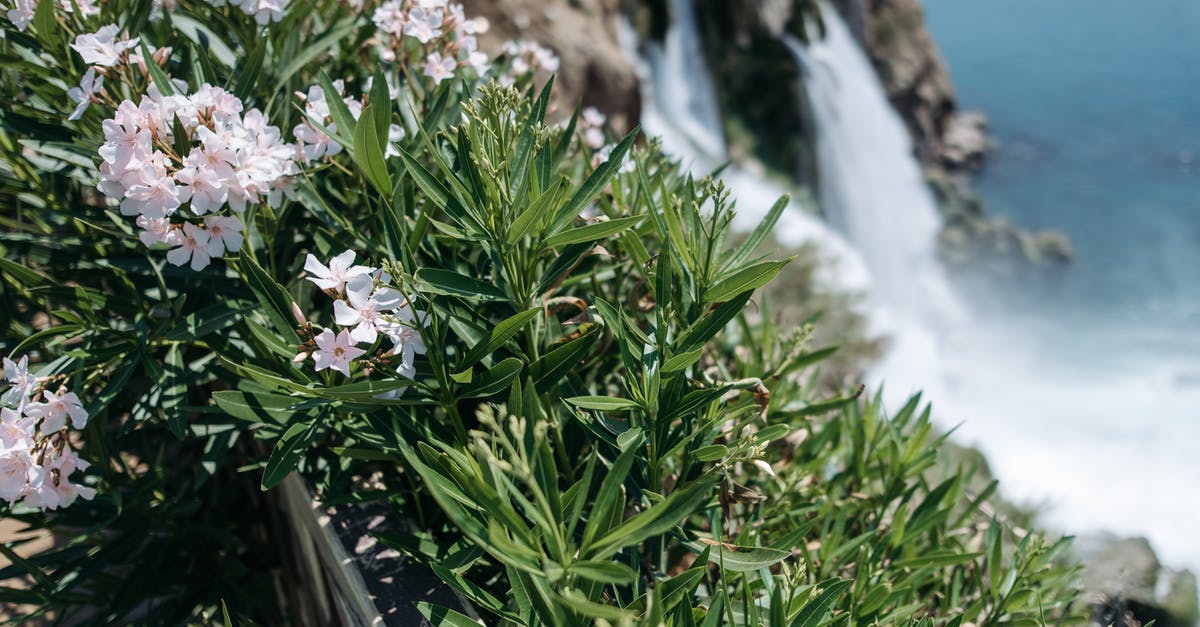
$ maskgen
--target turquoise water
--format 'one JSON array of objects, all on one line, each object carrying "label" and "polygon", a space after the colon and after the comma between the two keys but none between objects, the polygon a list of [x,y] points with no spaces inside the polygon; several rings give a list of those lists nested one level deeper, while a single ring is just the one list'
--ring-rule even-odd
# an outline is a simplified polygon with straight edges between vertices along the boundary
[{"label": "turquoise water", "polygon": [[930,27],[951,69],[962,108],[986,111],[995,147],[976,183],[990,210],[1025,228],[1063,230],[1074,244],[1078,259],[1069,268],[1001,285],[989,283],[989,297],[975,301],[978,337],[963,368],[987,368],[988,377],[965,375],[957,396],[1004,394],[986,410],[960,404],[966,432],[979,439],[1016,495],[1055,502],[1049,517],[1071,532],[1103,527],[1149,535],[1169,562],[1200,566],[1200,438],[1200,2],[1190,0],[924,0]]}]

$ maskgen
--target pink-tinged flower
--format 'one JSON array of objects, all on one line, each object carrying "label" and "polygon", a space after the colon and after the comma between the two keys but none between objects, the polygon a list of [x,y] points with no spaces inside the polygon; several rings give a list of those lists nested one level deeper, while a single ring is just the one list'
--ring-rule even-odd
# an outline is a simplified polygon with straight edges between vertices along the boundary
[{"label": "pink-tinged flower", "polygon": [[210,256],[217,257],[222,256],[225,252],[236,253],[242,248],[244,224],[235,216],[219,216],[215,215],[206,217],[204,223],[209,236],[208,252]]},{"label": "pink-tinged flower", "polygon": [[55,455],[47,454],[41,465],[41,470],[44,480],[26,495],[25,504],[45,510],[51,510],[69,506],[80,497],[90,501],[96,493],[93,488],[72,483],[68,477],[76,470],[84,471],[90,464],[77,456],[75,452],[67,448]]},{"label": "pink-tinged flower", "polygon": [[333,290],[340,293],[344,290],[347,281],[359,276],[369,275],[374,269],[366,266],[352,265],[356,254],[351,250],[347,250],[331,259],[328,267],[321,263],[310,252],[306,259],[304,270],[313,276],[305,277],[323,290]]},{"label": "pink-tinged flower", "polygon": [[0,408],[0,450],[15,448],[32,448],[34,444],[34,438],[36,419],[31,417],[23,416],[20,410],[9,408]]},{"label": "pink-tinged flower", "polygon": [[93,96],[101,90],[103,83],[103,76],[97,76],[94,67],[89,67],[82,78],[80,85],[68,90],[68,98],[76,103],[76,107],[67,119],[71,121],[80,119],[91,102]]},{"label": "pink-tinged flower", "polygon": [[171,215],[187,197],[181,197],[181,190],[164,167],[156,163],[148,163],[139,168],[126,172],[123,181],[126,185],[125,199],[121,203],[120,208],[121,214],[127,216],[144,215],[152,217],[165,217]]},{"label": "pink-tinged flower", "polygon": [[138,44],[139,38],[120,41],[115,40],[120,30],[116,25],[107,25],[102,27],[96,33],[87,33],[79,35],[71,45],[80,55],[86,63],[106,67],[112,67],[119,62],[122,54]]},{"label": "pink-tinged flower", "polygon": [[136,225],[143,229],[139,236],[139,240],[148,248],[159,243],[174,244],[176,235],[180,233],[172,228],[172,224],[167,217],[153,218],[143,215],[136,218]]},{"label": "pink-tinged flower", "polygon": [[359,276],[348,282],[346,292],[348,303],[342,300],[334,301],[335,322],[344,327],[354,327],[349,336],[357,342],[374,343],[378,336],[376,324],[381,312],[399,306],[403,301],[403,295],[396,290],[388,288],[374,289],[374,279],[369,276]]},{"label": "pink-tinged flower", "polygon": [[47,390],[43,392],[44,401],[32,403],[26,407],[25,414],[30,417],[43,420],[40,427],[43,433],[49,433],[60,430],[66,423],[69,416],[72,426],[76,429],[82,429],[86,424],[89,415],[83,408],[77,395],[72,392],[56,394]]},{"label": "pink-tinged flower", "polygon": [[180,267],[190,259],[191,270],[198,271],[210,265],[210,254],[208,253],[209,233],[202,228],[192,223],[184,223],[181,235],[176,242],[177,247],[167,252],[167,259],[169,263]]},{"label": "pink-tinged flower", "polygon": [[32,489],[40,486],[44,478],[44,471],[34,460],[28,448],[16,447],[0,451],[0,498],[12,503],[19,499]]},{"label": "pink-tinged flower", "polygon": [[81,16],[85,18],[101,14],[101,10],[96,4],[96,0],[59,0],[59,6],[64,13],[73,13],[74,9],[73,4],[79,7]]},{"label": "pink-tinged flower", "polygon": [[416,354],[424,355],[427,349],[419,332],[409,323],[392,322],[382,325],[380,329],[393,343],[392,354],[401,356],[402,364],[414,364]]},{"label": "pink-tinged flower", "polygon": [[345,376],[350,376],[350,366],[352,361],[366,353],[366,351],[355,346],[348,331],[344,329],[335,336],[332,330],[327,328],[314,338],[318,348],[313,354],[317,372],[329,368],[342,372]]},{"label": "pink-tinged flower", "polygon": [[33,0],[15,0],[14,8],[7,11],[7,17],[19,31],[24,32],[32,21],[35,14],[35,4]]},{"label": "pink-tinged flower", "polygon": [[433,8],[417,7],[409,10],[408,19],[403,28],[403,34],[416,38],[420,43],[426,44],[442,35],[440,28],[443,22],[443,13],[441,9]]},{"label": "pink-tinged flower", "polygon": [[451,56],[444,57],[438,52],[432,52],[428,55],[424,69],[424,75],[434,80],[435,84],[439,84],[444,80],[452,78],[457,67],[457,61]]},{"label": "pink-tinged flower", "polygon": [[9,405],[15,405],[19,408],[23,407],[37,381],[36,377],[28,372],[28,356],[22,356],[17,362],[7,357],[3,358],[4,377],[11,386],[0,401]]}]

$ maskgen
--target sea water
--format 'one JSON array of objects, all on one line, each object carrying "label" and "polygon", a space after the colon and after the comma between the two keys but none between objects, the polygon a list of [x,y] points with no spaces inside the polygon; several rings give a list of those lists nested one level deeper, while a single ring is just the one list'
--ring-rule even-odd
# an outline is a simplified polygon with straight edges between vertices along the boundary
[{"label": "sea water", "polygon": [[944,364],[948,385],[946,409],[963,424],[960,435],[984,448],[1009,497],[1045,504],[1044,520],[1068,533],[1100,529],[1148,536],[1166,564],[1200,569],[1200,67],[1200,3],[1193,0],[972,0],[925,0],[929,26],[949,65],[961,106],[987,112],[994,146],[976,183],[990,211],[1028,229],[1053,228],[1068,234],[1077,255],[1070,267],[1008,281],[966,279],[962,286],[974,316]]}]

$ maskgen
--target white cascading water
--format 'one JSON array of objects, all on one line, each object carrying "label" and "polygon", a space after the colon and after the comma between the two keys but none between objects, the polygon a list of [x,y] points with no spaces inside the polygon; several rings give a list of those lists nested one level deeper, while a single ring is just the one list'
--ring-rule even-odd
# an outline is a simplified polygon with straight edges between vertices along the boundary
[{"label": "white cascading water", "polygon": [[[628,24],[624,25],[621,37],[625,48],[637,63],[643,91],[642,125],[648,135],[662,137],[664,150],[682,161],[697,176],[705,175],[729,160],[725,145],[720,112],[705,63],[697,28],[692,0],[670,0],[673,22],[662,45],[651,43],[644,44],[644,59],[638,56],[637,40]],[[790,246],[814,245],[822,262],[816,278],[824,284],[848,292],[866,291],[869,286],[864,261],[843,238],[793,200],[775,228],[774,235],[780,243]],[[721,175],[736,201],[737,215],[735,226],[750,230],[762,219],[777,200],[790,190],[732,163]]]},{"label": "white cascading water", "polygon": [[872,279],[870,319],[875,331],[889,338],[891,346],[873,373],[876,382],[888,381],[886,397],[895,402],[918,390],[941,387],[940,343],[963,318],[962,309],[936,257],[936,241],[941,222],[938,208],[915,157],[908,131],[888,100],[873,67],[835,10],[822,4],[826,35],[807,46],[789,34],[782,38],[798,62],[814,121],[819,174],[818,187],[820,204],[828,220],[847,238],[864,260]]}]

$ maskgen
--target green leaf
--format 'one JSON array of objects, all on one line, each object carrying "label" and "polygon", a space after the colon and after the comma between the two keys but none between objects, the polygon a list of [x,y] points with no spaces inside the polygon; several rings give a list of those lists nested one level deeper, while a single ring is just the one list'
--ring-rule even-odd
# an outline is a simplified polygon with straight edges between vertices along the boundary
[{"label": "green leaf", "polygon": [[781,270],[791,260],[762,262],[743,268],[712,286],[705,294],[708,301],[714,303],[723,302],[747,290],[752,291],[765,285],[775,278]]},{"label": "green leaf", "polygon": [[168,350],[164,362],[164,379],[160,386],[159,403],[169,429],[179,440],[183,440],[187,434],[187,411],[183,406],[187,396],[188,387],[186,379],[187,371],[183,365],[181,344],[174,344]]},{"label": "green leaf", "polygon": [[56,19],[55,10],[56,0],[39,0],[34,14],[33,23],[36,31],[38,35],[45,38],[50,45],[56,45],[59,41],[62,35],[60,27]]},{"label": "green leaf", "polygon": [[416,271],[415,276],[422,290],[433,293],[487,301],[501,301],[506,299],[506,294],[494,285],[452,271],[436,268],[422,268]]},{"label": "green leaf", "polygon": [[553,349],[531,364],[530,372],[538,391],[544,393],[558,383],[560,379],[577,366],[587,352],[594,348],[596,330],[584,334]]},{"label": "green leaf", "polygon": [[791,627],[817,627],[822,624],[836,602],[851,586],[853,582],[848,580],[831,579],[817,585],[822,591],[817,597],[806,603],[791,624]]},{"label": "green leaf", "polygon": [[917,557],[893,562],[893,566],[899,568],[922,568],[927,567],[938,568],[955,565],[971,561],[983,555],[983,553],[961,553],[951,550],[936,550]]},{"label": "green leaf", "polygon": [[336,134],[348,140],[352,137],[356,124],[354,117],[328,75],[323,70],[318,77],[325,95],[334,125]]},{"label": "green leaf", "polygon": [[174,88],[170,81],[157,64],[150,53],[145,41],[140,41],[140,47],[146,66],[146,68],[153,82],[163,96],[170,96],[175,94]]},{"label": "green leaf", "polygon": [[231,80],[235,74],[238,78],[232,92],[244,102],[258,84],[261,75],[269,38],[265,37],[260,37],[253,50],[249,55],[240,61],[234,75],[229,76]]},{"label": "green leaf", "polygon": [[598,539],[587,555],[589,559],[604,559],[624,548],[641,542],[651,537],[667,533],[688,516],[695,512],[709,497],[715,480],[710,477],[697,480],[676,491],[664,499],[630,518],[604,536]]},{"label": "green leaf", "polygon": [[712,563],[719,566],[724,570],[732,572],[750,572],[773,565],[785,559],[790,555],[789,551],[779,549],[763,547],[740,546],[724,543],[706,542],[690,543],[691,548],[698,551],[706,548],[710,550]]},{"label": "green leaf", "polygon": [[507,389],[520,374],[524,366],[522,361],[514,357],[510,357],[496,364],[485,373],[477,378],[469,385],[463,387],[457,396],[463,398],[479,398],[491,396]]},{"label": "green leaf", "polygon": [[739,248],[733,257],[726,263],[726,267],[735,267],[741,264],[753,254],[772,230],[790,201],[790,196],[785,194],[777,200],[763,220],[757,226],[750,236]]},{"label": "green leaf", "polygon": [[[393,190],[385,160],[383,147],[380,141],[380,131],[377,127],[377,117],[374,111],[376,104],[370,104],[363,110],[354,129],[354,145],[353,158],[368,181],[375,187],[377,192],[389,198]],[[386,127],[382,130],[386,134]]]},{"label": "green leaf", "polygon": [[753,290],[748,290],[720,305],[701,318],[688,329],[678,341],[679,350],[685,352],[691,351],[704,346],[711,338],[724,329],[725,325],[742,311],[752,295]]},{"label": "green leaf", "polygon": [[589,202],[591,202],[619,169],[626,154],[640,132],[640,127],[636,127],[617,144],[611,152],[608,159],[596,169],[576,191],[572,197],[564,206],[559,209],[551,226],[551,231],[556,230],[576,218]]},{"label": "green leaf", "polygon": [[689,351],[679,353],[674,355],[664,363],[661,369],[663,373],[671,373],[681,371],[690,366],[700,359],[703,353],[703,346]]},{"label": "green leaf", "polygon": [[479,627],[479,624],[469,617],[454,610],[438,605],[423,601],[414,604],[417,608],[433,627]]},{"label": "green leaf", "polygon": [[604,221],[560,232],[544,240],[544,247],[551,248],[572,244],[597,241],[619,233],[631,227],[643,219],[640,215]]},{"label": "green leaf", "polygon": [[286,426],[294,412],[294,406],[301,400],[294,397],[267,393],[254,393],[232,390],[213,391],[212,397],[217,406],[231,416],[254,423],[263,422],[271,422]]},{"label": "green leaf", "polygon": [[636,402],[628,399],[608,396],[581,396],[564,399],[569,403],[583,409],[612,412],[627,411],[640,408],[640,405]]},{"label": "green leaf", "polygon": [[302,422],[293,425],[281,436],[267,461],[262,480],[261,488],[265,491],[273,487],[283,480],[287,475],[296,468],[315,436],[316,432],[317,419],[306,423]]},{"label": "green leaf", "polygon": [[596,582],[610,584],[626,584],[631,583],[636,579],[637,575],[630,567],[618,562],[612,561],[582,560],[573,563],[568,567],[566,572],[571,575],[575,575]]},{"label": "green leaf", "polygon": [[279,333],[290,341],[298,338],[295,329],[296,322],[293,318],[291,307],[293,300],[285,288],[274,280],[255,260],[246,255],[242,255],[240,264],[244,272],[246,281],[260,303],[264,314]]},{"label": "green leaf", "polygon": [[242,307],[238,302],[229,302],[215,303],[189,314],[172,328],[163,338],[170,340],[179,341],[196,340],[216,332],[224,330],[237,324],[245,314],[248,307]]},{"label": "green leaf", "polygon": [[719,444],[712,444],[692,451],[692,455],[698,462],[709,462],[721,459],[728,455],[729,451],[727,446]]},{"label": "green leaf", "polygon": [[482,338],[466,352],[459,365],[460,370],[469,368],[502,346],[537,316],[541,308],[532,308],[509,317],[495,326]]},{"label": "green leaf", "polygon": [[318,387],[313,390],[314,394],[325,398],[357,402],[371,403],[387,399],[378,399],[379,395],[396,390],[413,386],[413,382],[408,379],[388,379],[363,381],[332,387]]}]

